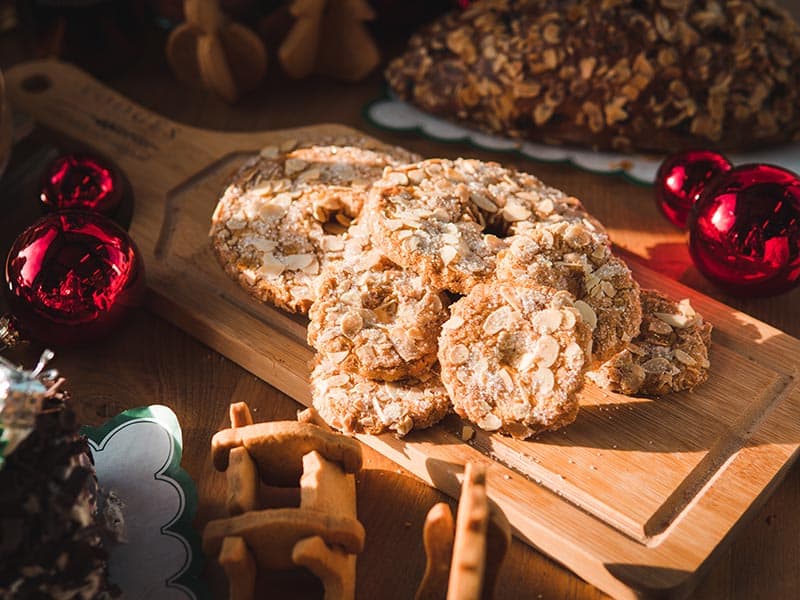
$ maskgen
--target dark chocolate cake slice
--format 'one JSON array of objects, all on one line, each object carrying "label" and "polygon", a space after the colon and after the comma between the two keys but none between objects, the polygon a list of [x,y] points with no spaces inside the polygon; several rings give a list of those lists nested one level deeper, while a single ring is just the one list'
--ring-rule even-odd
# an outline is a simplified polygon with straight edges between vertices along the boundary
[{"label": "dark chocolate cake slice", "polygon": [[[76,415],[70,407],[68,394],[59,389],[59,383],[39,374],[40,368],[31,373],[15,369],[10,374],[8,362],[0,359],[0,395],[5,401],[0,403],[5,418],[0,422],[9,430],[9,412],[21,407],[18,392],[14,400],[8,390],[26,376],[36,389],[26,402],[37,412],[30,417],[32,430],[13,440],[13,449],[7,446],[5,459],[0,466],[0,598],[65,598],[88,599],[117,597],[119,592],[108,580],[106,541],[109,535],[109,529],[98,507],[100,495],[92,459],[86,438],[80,434]],[[9,386],[8,378],[15,379]]]}]

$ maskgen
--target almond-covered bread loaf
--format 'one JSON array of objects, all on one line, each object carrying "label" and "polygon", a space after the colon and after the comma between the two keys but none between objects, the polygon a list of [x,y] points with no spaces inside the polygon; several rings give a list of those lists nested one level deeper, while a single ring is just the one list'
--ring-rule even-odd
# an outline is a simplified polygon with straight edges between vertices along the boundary
[{"label": "almond-covered bread loaf", "polygon": [[800,139],[800,27],[770,0],[516,0],[477,0],[465,10],[445,15],[413,36],[405,53],[390,64],[386,76],[395,93],[425,110],[501,135],[550,143],[583,146],[606,150],[670,152],[699,145],[730,152]]}]

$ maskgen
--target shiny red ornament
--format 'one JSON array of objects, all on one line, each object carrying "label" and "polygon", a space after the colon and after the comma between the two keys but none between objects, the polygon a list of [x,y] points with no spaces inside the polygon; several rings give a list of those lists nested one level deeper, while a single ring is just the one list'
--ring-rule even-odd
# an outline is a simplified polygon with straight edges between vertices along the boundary
[{"label": "shiny red ornament", "polygon": [[136,246],[126,233],[111,220],[98,213],[79,211],[61,211],[44,216],[28,228],[14,241],[6,262],[6,291],[11,312],[23,334],[48,344],[69,344],[93,340],[109,333],[129,315],[130,309],[140,305],[145,291],[144,265]]},{"label": "shiny red ornament", "polygon": [[800,281],[800,180],[794,173],[771,165],[758,164],[738,166],[723,176],[701,195],[690,216],[690,253],[699,270],[722,288],[734,294],[752,296],[776,294],[789,290]]},{"label": "shiny red ornament", "polygon": [[68,154],[55,159],[46,170],[41,185],[40,199],[46,210],[77,209],[95,211],[109,216],[118,208],[123,196],[123,185],[119,176],[113,166],[99,158],[88,154]]},{"label": "shiny red ornament", "polygon": [[660,209],[671,222],[681,229],[685,229],[690,211],[704,189],[714,177],[731,169],[732,165],[722,154],[708,150],[688,150],[670,156],[662,163],[658,171],[655,184],[656,200]]}]

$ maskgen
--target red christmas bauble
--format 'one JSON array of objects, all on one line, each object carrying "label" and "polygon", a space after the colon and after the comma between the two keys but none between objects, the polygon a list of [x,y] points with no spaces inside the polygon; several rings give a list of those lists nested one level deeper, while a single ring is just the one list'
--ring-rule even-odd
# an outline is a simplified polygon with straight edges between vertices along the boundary
[{"label": "red christmas bauble", "polygon": [[755,296],[781,293],[793,287],[800,279],[800,180],[794,173],[775,166],[760,164],[739,166],[723,176],[701,195],[690,216],[690,253],[699,270],[722,288],[734,294]]},{"label": "red christmas bauble", "polygon": [[144,267],[138,249],[126,233],[111,220],[98,213],[82,211],[60,211],[44,216],[24,231],[13,243],[6,262],[6,290],[11,311],[24,334],[48,344],[68,344],[93,340],[106,334],[127,317],[130,309],[141,304],[145,289]]},{"label": "red christmas bauble", "polygon": [[668,157],[661,165],[658,171],[655,184],[656,200],[659,207],[668,219],[679,228],[684,229],[691,209],[708,183],[716,176],[731,169],[732,165],[723,155],[709,150],[687,150]]},{"label": "red christmas bauble", "polygon": [[120,178],[113,166],[99,158],[88,154],[68,154],[55,159],[46,170],[42,182],[40,199],[46,210],[78,209],[94,211],[109,215],[113,213],[119,205],[123,194],[123,186]]}]

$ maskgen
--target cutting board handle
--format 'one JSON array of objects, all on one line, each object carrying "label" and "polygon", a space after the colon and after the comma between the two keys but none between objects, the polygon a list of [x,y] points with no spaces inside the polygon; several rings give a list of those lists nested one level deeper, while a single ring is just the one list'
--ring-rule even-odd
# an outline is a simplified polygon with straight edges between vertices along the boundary
[{"label": "cutting board handle", "polygon": [[136,104],[99,82],[77,67],[53,60],[42,60],[18,64],[6,72],[7,93],[14,110],[28,114],[47,128],[70,138],[83,141],[96,151],[114,161],[133,179],[152,173],[152,164],[162,164],[158,186],[168,190],[186,176],[186,164],[171,164],[177,156],[195,155],[197,163],[203,164],[203,156],[197,156],[196,150],[203,147],[205,138],[213,138],[214,133],[178,124],[162,117]]}]

